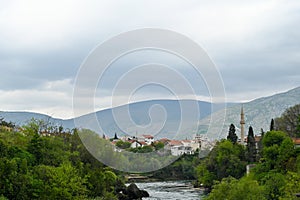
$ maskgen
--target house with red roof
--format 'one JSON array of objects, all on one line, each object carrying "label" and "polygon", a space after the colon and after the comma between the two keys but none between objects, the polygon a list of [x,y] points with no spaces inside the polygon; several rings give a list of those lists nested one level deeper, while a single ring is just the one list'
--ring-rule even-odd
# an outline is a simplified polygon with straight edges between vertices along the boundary
[{"label": "house with red roof", "polygon": [[300,138],[293,138],[294,147],[296,148],[300,148]]},{"label": "house with red roof", "polygon": [[154,136],[150,135],[142,135],[142,137],[145,143],[146,141],[147,145],[151,145],[154,141]]}]

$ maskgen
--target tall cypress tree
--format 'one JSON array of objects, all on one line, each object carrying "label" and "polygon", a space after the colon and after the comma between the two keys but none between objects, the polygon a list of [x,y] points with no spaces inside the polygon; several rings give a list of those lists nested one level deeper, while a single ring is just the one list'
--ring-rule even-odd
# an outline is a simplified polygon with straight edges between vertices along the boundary
[{"label": "tall cypress tree", "polygon": [[256,145],[253,129],[251,125],[249,128],[247,139],[247,144],[246,157],[248,161],[249,162],[251,163],[256,162],[256,156],[257,158],[256,152],[257,154],[256,149]]},{"label": "tall cypress tree", "polygon": [[274,119],[272,118],[270,126],[270,131],[274,131]]},{"label": "tall cypress tree", "polygon": [[238,138],[235,132],[236,130],[234,125],[232,123],[229,128],[229,132],[227,138],[227,140],[231,141],[234,145],[236,143]]},{"label": "tall cypress tree", "polygon": [[117,133],[115,131],[114,140],[117,140],[118,138]]}]

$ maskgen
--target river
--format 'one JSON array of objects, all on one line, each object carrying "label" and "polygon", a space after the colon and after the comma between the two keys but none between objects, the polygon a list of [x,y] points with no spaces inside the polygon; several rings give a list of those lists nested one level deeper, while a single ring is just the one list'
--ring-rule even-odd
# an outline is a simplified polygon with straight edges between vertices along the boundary
[{"label": "river", "polygon": [[188,200],[201,200],[201,195],[203,198],[203,191],[192,186],[191,182],[187,181],[169,181],[167,182],[156,182],[140,183],[136,183],[137,186],[141,189],[145,190],[150,194],[150,198],[143,198],[143,200],[183,200],[181,199]]}]

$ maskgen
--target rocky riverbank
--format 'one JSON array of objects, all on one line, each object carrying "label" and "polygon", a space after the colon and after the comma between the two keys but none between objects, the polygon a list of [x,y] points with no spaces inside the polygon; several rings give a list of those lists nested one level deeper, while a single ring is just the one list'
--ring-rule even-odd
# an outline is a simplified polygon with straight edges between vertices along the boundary
[{"label": "rocky riverbank", "polygon": [[118,194],[117,196],[119,200],[140,200],[144,197],[149,197],[149,193],[147,191],[139,189],[135,183],[132,183],[129,185],[119,189]]}]

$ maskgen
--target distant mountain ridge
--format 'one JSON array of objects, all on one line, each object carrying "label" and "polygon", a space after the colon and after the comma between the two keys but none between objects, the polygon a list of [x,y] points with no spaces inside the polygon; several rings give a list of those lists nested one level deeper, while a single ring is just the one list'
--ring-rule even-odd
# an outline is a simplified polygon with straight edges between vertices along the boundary
[{"label": "distant mountain ridge", "polygon": [[[212,104],[208,102],[189,100],[150,100],[148,101],[137,102],[109,109],[101,110],[94,113],[91,113],[75,118],[76,122],[76,127],[81,128],[87,128],[95,131],[99,133],[104,133],[111,137],[116,133],[123,135],[127,132],[130,134],[135,134],[136,130],[136,126],[129,125],[126,113],[129,111],[133,122],[139,126],[144,126],[153,123],[152,119],[161,119],[160,112],[152,112],[151,120],[149,113],[153,107],[158,105],[164,108],[167,115],[167,121],[162,131],[167,134],[175,130],[181,117],[180,108],[182,102],[187,110],[192,113],[192,104],[197,104],[200,111],[200,115],[198,120],[205,118],[211,114],[212,110],[216,111],[224,108],[225,105],[219,104]],[[69,119],[65,120],[56,118],[43,114],[28,112],[0,112],[0,118],[3,118],[7,121],[11,121],[19,125],[23,125],[33,118],[48,121],[54,124],[63,126],[70,129],[75,128],[74,119]],[[113,114],[118,112],[118,116],[125,121],[118,122],[121,124],[116,123]],[[98,123],[93,122],[95,114],[104,131],[99,131]],[[138,134],[151,133],[151,128],[146,132],[142,132]],[[120,130],[120,125],[127,128],[125,130]],[[188,117],[184,120],[188,121],[192,118]]]},{"label": "distant mountain ridge", "polygon": [[[281,93],[277,94],[267,97],[259,98],[249,102],[232,106],[226,108],[226,112],[225,123],[221,124],[224,119],[221,118],[222,114],[222,109],[212,114],[213,118],[218,119],[211,123],[212,130],[208,133],[207,137],[215,139],[225,138],[228,133],[229,126],[232,122],[236,127],[238,136],[240,136],[240,129],[239,131],[240,123],[240,118],[241,106],[243,106],[245,115],[245,119],[246,123],[245,128],[246,128],[245,132],[247,136],[248,126],[252,126],[255,134],[260,134],[261,130],[268,131],[270,126],[271,119],[273,118],[280,117],[283,112],[288,108],[297,104],[300,104],[300,87]],[[208,117],[199,121],[200,132],[206,132],[208,126],[210,121]],[[222,132],[216,132],[221,128]]]},{"label": "distant mountain ridge", "polygon": [[[237,103],[230,103],[226,106],[221,104],[214,104],[202,101],[186,100],[181,100],[181,103],[184,102],[187,113],[184,123],[187,127],[178,135],[173,135],[180,126],[181,117],[180,106],[180,102],[176,100],[154,100],[139,102],[99,111],[75,118],[77,128],[87,128],[95,131],[102,135],[104,133],[110,137],[112,137],[116,131],[119,135],[130,134],[151,134],[155,132],[157,125],[161,120],[163,115],[162,111],[152,112],[151,109],[159,104],[164,110],[167,115],[167,120],[162,129],[156,136],[159,137],[178,138],[183,139],[190,138],[197,133],[206,134],[209,139],[217,139],[226,137],[229,126],[232,122],[236,126],[237,130],[237,134],[239,134],[239,126],[241,105],[243,105],[245,114],[246,124],[246,128],[251,125],[257,135],[262,127],[266,132],[269,128],[271,119],[278,117],[289,107],[293,106],[300,103],[300,87],[285,92],[267,97],[259,98],[243,104]],[[65,120],[61,119],[53,118],[47,115],[37,113],[25,112],[0,112],[0,118],[4,118],[5,120],[15,122],[18,126],[26,123],[32,118],[40,119],[50,121],[54,124],[61,125],[70,129],[75,127],[74,119],[69,119]],[[200,116],[198,116],[198,124],[189,124],[192,119],[193,107],[189,105],[196,103],[200,111]],[[147,124],[152,124],[148,130],[143,132],[138,129],[139,126],[147,126]],[[98,124],[92,119],[96,116],[103,130],[99,132]],[[113,113],[117,113],[121,120],[116,124]],[[127,113],[129,110],[131,119],[134,123],[127,119]],[[221,118],[225,108],[226,114],[225,119]],[[210,124],[210,118],[214,120]],[[211,127],[208,133],[207,132],[209,126]],[[189,119],[189,113],[191,113],[191,117]],[[125,129],[121,130],[123,126]]]}]

